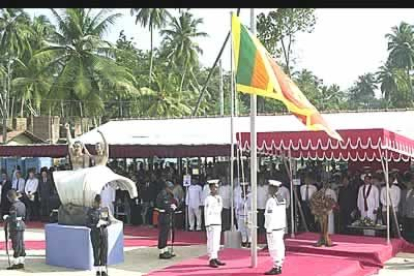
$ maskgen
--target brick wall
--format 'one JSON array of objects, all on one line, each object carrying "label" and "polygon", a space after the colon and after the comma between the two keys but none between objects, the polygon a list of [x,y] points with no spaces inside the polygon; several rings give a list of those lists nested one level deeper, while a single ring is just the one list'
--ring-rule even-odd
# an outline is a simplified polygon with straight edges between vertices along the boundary
[{"label": "brick wall", "polygon": [[60,128],[59,123],[60,125],[60,117],[54,116],[38,116],[36,117],[32,117],[30,123],[32,131],[34,135],[47,141],[53,144],[57,142],[60,137],[59,128]]}]

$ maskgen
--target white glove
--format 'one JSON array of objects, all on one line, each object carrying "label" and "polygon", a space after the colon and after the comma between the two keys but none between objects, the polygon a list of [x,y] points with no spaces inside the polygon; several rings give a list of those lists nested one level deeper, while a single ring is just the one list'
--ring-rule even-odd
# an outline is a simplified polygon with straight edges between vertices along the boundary
[{"label": "white glove", "polygon": [[8,220],[6,219],[10,216],[8,215],[4,215],[3,218],[3,220]]},{"label": "white glove", "polygon": [[137,197],[135,200],[135,204],[138,205],[139,205],[139,199]]},{"label": "white glove", "polygon": [[97,227],[98,228],[104,225],[107,225],[108,223],[109,222],[100,219],[98,222]]},{"label": "white glove", "polygon": [[174,204],[171,204],[171,209],[173,209],[175,211],[177,208],[178,207]]}]

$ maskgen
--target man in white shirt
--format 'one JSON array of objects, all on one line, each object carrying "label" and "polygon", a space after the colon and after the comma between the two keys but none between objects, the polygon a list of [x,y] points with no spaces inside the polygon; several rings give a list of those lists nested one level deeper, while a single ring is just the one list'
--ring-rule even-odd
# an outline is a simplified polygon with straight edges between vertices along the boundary
[{"label": "man in white shirt", "polygon": [[248,222],[249,212],[251,212],[251,195],[248,191],[248,187],[249,183],[247,182],[241,182],[241,195],[236,205],[236,214],[238,230],[241,234],[242,240],[242,247],[250,248],[251,244],[251,235],[250,230],[248,226]]},{"label": "man in white shirt", "polygon": [[230,226],[231,214],[230,210],[231,208],[231,187],[224,177],[221,180],[222,185],[219,188],[219,194],[223,201],[222,220],[222,230],[225,231],[230,230]]},{"label": "man in white shirt", "polygon": [[[389,193],[390,197],[389,206],[392,206],[396,214],[398,214],[401,197],[401,190],[398,186],[398,181],[396,176],[395,175],[391,175],[389,179]],[[386,216],[387,205],[386,192],[387,190],[385,185],[381,190],[380,199],[382,206],[382,212],[383,224],[385,224],[386,226],[387,220],[387,214]],[[392,210],[390,207],[390,224],[392,223],[391,229],[391,233],[394,235],[396,232],[396,228],[395,230],[396,225],[394,219],[393,212],[392,214]]]},{"label": "man in white shirt", "polygon": [[205,230],[205,227],[204,206],[205,199],[210,195],[210,189],[208,183],[206,185],[205,183],[202,189],[202,200],[201,204],[202,204],[201,208],[202,216],[202,229]]},{"label": "man in white shirt", "polygon": [[186,196],[186,204],[188,208],[189,232],[190,231],[194,231],[195,223],[196,219],[197,231],[201,231],[201,224],[202,226],[201,217],[202,193],[202,188],[194,182],[188,187],[188,188]]},{"label": "man in white shirt", "polygon": [[310,172],[306,175],[304,183],[300,188],[300,191],[302,203],[303,212],[310,231],[316,231],[315,223],[313,214],[311,213],[310,204],[310,200],[315,192],[317,192],[317,188],[314,184],[313,186],[314,180],[314,179],[311,172]]},{"label": "man in white shirt", "polygon": [[286,206],[286,213],[287,211],[286,218],[286,224],[285,233],[289,232],[288,231],[288,228],[289,222],[288,218],[290,218],[290,212],[287,210],[289,210],[290,202],[290,193],[289,189],[282,184],[283,185],[279,186],[278,191],[277,193],[285,200]]},{"label": "man in white shirt", "polygon": [[221,228],[221,212],[223,207],[221,198],[218,194],[219,180],[209,180],[208,183],[210,191],[210,195],[205,199],[204,206],[205,220],[207,236],[207,248],[209,259],[209,267],[215,268],[226,264],[218,260],[218,252],[220,248]]},{"label": "man in white shirt", "polygon": [[272,259],[273,263],[272,269],[265,273],[265,275],[277,275],[282,273],[282,267],[285,256],[284,234],[284,230],[286,227],[286,203],[282,196],[278,192],[278,187],[280,187],[282,183],[278,181],[273,180],[269,180],[269,194],[270,196],[266,204],[265,215],[265,224],[267,241],[268,245],[269,253]]},{"label": "man in white shirt", "polygon": [[[371,184],[371,180],[372,182],[372,177],[370,173],[366,173],[364,177],[364,184],[359,189],[357,202],[357,206],[359,210],[361,215],[361,219],[367,217],[376,222],[377,217],[377,213],[379,206],[379,192],[378,188]],[[375,236],[375,230],[364,230],[364,235],[371,236]]]},{"label": "man in white shirt", "polygon": [[[334,234],[335,232],[334,213],[332,209],[329,213],[328,224],[328,233],[330,234]],[[335,191],[331,188],[331,183],[328,183],[325,192],[325,196],[332,198],[335,202],[336,204],[338,201],[337,196]]]},{"label": "man in white shirt", "polygon": [[115,215],[114,212],[114,205],[116,198],[116,191],[108,182],[102,190],[101,195],[101,203],[102,207],[104,207],[108,208],[113,216]]},{"label": "man in white shirt", "polygon": [[265,181],[264,177],[260,177],[259,182],[258,180],[257,194],[257,198],[258,218],[258,228],[261,233],[265,230],[264,227],[264,213],[267,200],[269,196],[268,192],[268,188],[267,181]]},{"label": "man in white shirt", "polygon": [[21,173],[20,171],[16,171],[15,174],[15,178],[12,183],[12,189],[13,189],[22,195],[23,193],[24,195],[25,185],[25,180],[22,178]]},{"label": "man in white shirt", "polygon": [[34,217],[35,215],[36,217],[37,210],[36,206],[38,186],[39,182],[35,175],[34,171],[30,170],[32,171],[29,171],[29,177],[27,181],[26,182],[24,190],[25,200],[27,208],[27,213],[26,220],[28,221]]}]

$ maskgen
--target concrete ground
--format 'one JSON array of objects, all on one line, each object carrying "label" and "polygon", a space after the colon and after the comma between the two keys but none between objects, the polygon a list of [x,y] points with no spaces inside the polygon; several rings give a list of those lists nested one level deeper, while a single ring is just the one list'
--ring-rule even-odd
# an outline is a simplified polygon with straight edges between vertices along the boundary
[{"label": "concrete ground", "polygon": [[[177,257],[170,260],[158,260],[159,253],[157,247],[131,247],[125,248],[125,262],[119,265],[111,266],[109,271],[111,276],[138,276],[143,275],[153,270],[160,269],[182,261],[186,259],[198,257],[206,254],[206,246],[202,245],[190,246],[173,247]],[[6,252],[4,250],[0,252],[0,276],[18,276],[30,274],[33,275],[64,276],[90,276],[95,274],[90,271],[80,271],[45,265],[45,250],[27,250],[28,257],[26,259],[26,269],[21,271],[9,271],[4,269],[8,266]],[[379,272],[378,276],[403,276],[414,275],[414,254],[399,253],[395,258],[390,260],[386,263],[386,267]],[[27,229],[25,238],[28,240],[44,240],[44,231],[41,229]],[[0,241],[4,241],[4,235],[0,235]]]}]

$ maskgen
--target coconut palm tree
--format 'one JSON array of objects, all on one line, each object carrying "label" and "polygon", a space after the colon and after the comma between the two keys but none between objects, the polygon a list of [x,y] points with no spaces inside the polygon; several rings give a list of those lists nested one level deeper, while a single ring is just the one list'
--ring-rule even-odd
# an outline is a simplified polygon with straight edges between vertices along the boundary
[{"label": "coconut palm tree", "polygon": [[152,74],[153,68],[153,33],[155,29],[159,29],[165,26],[168,20],[171,16],[167,9],[159,8],[132,8],[131,11],[131,15],[136,15],[136,24],[141,23],[141,26],[145,28],[148,27],[150,32],[150,57],[149,80],[149,86],[151,83]]},{"label": "coconut palm tree", "polygon": [[349,103],[350,101],[350,106],[356,109],[361,106],[368,108],[373,105],[371,104],[376,101],[375,94],[375,90],[377,89],[377,85],[375,75],[371,73],[367,73],[358,77],[358,79],[355,84],[350,90],[348,95]]},{"label": "coconut palm tree", "polygon": [[[103,104],[107,94],[103,91],[113,91],[115,87],[119,89],[130,91],[135,90],[133,75],[125,68],[116,64],[114,57],[114,47],[102,38],[105,32],[109,31],[110,28],[122,14],[107,14],[110,12],[105,9],[99,11],[94,15],[92,15],[92,9],[66,9],[60,13],[53,9],[51,9],[57,23],[58,29],[55,33],[55,41],[50,41],[48,46],[40,51],[35,56],[36,59],[53,58],[48,64],[47,68],[52,67],[56,69],[57,75],[50,89],[50,96],[59,100],[69,99],[78,105],[72,109],[82,116],[88,112],[92,114],[96,114],[103,111],[104,106]],[[82,108],[85,104],[86,108]]]},{"label": "coconut palm tree", "polygon": [[174,65],[181,69],[182,69],[182,76],[179,90],[182,91],[184,81],[187,71],[198,65],[198,54],[202,54],[202,50],[199,46],[195,39],[207,36],[207,33],[198,31],[199,25],[203,23],[202,18],[193,18],[192,14],[188,12],[182,12],[177,20],[175,17],[170,24],[169,29],[165,29],[160,32],[164,36],[164,40],[166,47],[171,53],[169,56]]},{"label": "coconut palm tree", "polygon": [[8,9],[4,8],[0,10],[0,55],[18,58],[26,52],[30,52],[31,50],[29,40],[31,36],[31,31],[29,26],[30,22],[29,16],[21,9]]},{"label": "coconut palm tree", "polygon": [[403,68],[406,70],[407,83],[408,83],[412,94],[414,93],[411,81],[410,72],[413,67],[414,63],[414,31],[413,26],[405,22],[401,22],[399,26],[394,26],[392,29],[392,33],[387,34],[386,37],[388,39],[388,43],[389,59],[391,64],[396,67]]}]

